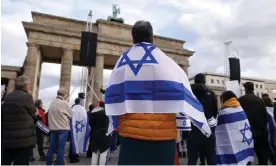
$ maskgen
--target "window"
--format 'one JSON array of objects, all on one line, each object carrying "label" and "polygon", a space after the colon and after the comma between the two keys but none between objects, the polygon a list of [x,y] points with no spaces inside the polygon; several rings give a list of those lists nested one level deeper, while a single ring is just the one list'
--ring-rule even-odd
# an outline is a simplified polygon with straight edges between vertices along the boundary
[{"label": "window", "polygon": [[259,96],[259,93],[257,93],[257,96]]},{"label": "window", "polygon": [[225,84],[224,80],[222,80],[222,84]]},{"label": "window", "polygon": [[262,89],[262,85],[260,85],[261,90]]},{"label": "window", "polygon": [[214,79],[211,79],[211,83],[213,84],[214,83]]},{"label": "window", "polygon": [[221,81],[217,80],[217,84],[221,83],[219,82]]},{"label": "window", "polygon": [[256,88],[258,88],[258,84],[256,84]]}]

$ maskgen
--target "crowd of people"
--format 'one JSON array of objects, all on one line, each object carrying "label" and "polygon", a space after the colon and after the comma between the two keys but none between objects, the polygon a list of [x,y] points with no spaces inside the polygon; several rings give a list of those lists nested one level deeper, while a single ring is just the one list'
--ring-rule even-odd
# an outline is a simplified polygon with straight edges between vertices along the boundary
[{"label": "crowd of people", "polygon": [[[70,107],[67,101],[67,90],[61,87],[57,92],[56,100],[52,101],[47,112],[43,109],[43,104],[41,100],[34,101],[32,95],[27,92],[31,89],[30,78],[21,75],[16,81],[16,87],[14,91],[6,95],[2,102],[1,108],[2,154],[2,165],[28,165],[33,156],[33,148],[37,146],[41,162],[46,160],[46,165],[66,165],[65,154],[66,142],[70,141],[68,158],[70,163],[80,162],[79,153],[85,153],[88,158],[91,158],[91,165],[107,165],[109,158],[109,153],[115,151],[120,146],[118,165],[179,165],[180,147],[187,144],[187,151],[188,165],[196,165],[200,159],[201,164],[216,165],[235,164],[252,165],[255,152],[258,159],[258,164],[265,165],[269,163],[276,164],[276,105],[266,93],[260,98],[254,94],[254,84],[250,82],[244,83],[246,94],[238,98],[232,91],[224,91],[221,97],[222,108],[218,108],[218,102],[213,91],[206,86],[205,75],[200,73],[195,76],[195,83],[191,85],[186,85],[185,94],[176,93],[173,97],[180,94],[181,100],[195,100],[200,104],[196,106],[200,111],[208,125],[206,131],[210,130],[209,134],[203,132],[199,126],[203,126],[203,122],[196,121],[190,116],[192,111],[184,113],[192,120],[191,131],[182,131],[177,129],[176,122],[176,114],[158,111],[157,113],[128,110],[123,114],[110,113],[111,104],[110,95],[115,102],[116,98],[110,87],[106,89],[106,98],[95,105],[90,105],[88,110],[85,109],[80,98],[76,98],[74,106]],[[133,26],[132,33],[134,46],[140,46],[148,52],[153,41],[153,30],[149,22],[139,21]],[[127,99],[136,100],[143,100],[144,91],[129,90],[124,86],[126,92],[117,92],[127,94]],[[163,105],[160,101],[159,106],[180,110],[173,110],[181,113],[183,108],[188,110],[192,107],[185,106]],[[43,145],[47,136],[51,137],[47,154],[45,155]],[[162,100],[171,101],[162,90]],[[128,105],[128,109],[142,109]],[[182,70],[183,74],[179,80],[187,76]],[[229,151],[237,151],[237,153],[230,154]],[[175,86],[171,84],[163,84],[167,86]],[[155,90],[162,87],[156,85]],[[154,100],[158,100],[157,93]],[[152,100],[147,96],[145,100]],[[111,80],[117,75],[113,74]],[[182,89],[178,85],[177,90]],[[110,132],[110,126],[114,127]],[[243,160],[247,163],[239,163]],[[135,99],[134,95],[140,96]],[[119,106],[115,109],[124,108]],[[238,137],[236,133],[241,133]],[[142,44],[146,42],[151,44]],[[149,90],[149,86],[145,88]],[[154,107],[148,109],[156,109]]]}]

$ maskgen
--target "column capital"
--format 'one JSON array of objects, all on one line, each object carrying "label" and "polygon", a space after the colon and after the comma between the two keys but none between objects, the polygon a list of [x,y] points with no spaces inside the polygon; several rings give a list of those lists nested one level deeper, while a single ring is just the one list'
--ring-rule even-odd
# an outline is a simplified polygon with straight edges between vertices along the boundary
[{"label": "column capital", "polygon": [[104,54],[100,54],[96,53],[96,56],[104,56]]},{"label": "column capital", "polygon": [[27,42],[27,44],[26,42],[27,47],[34,47],[39,48],[39,45],[34,43]]},{"label": "column capital", "polygon": [[70,48],[63,48],[62,47],[63,51],[73,52],[74,50]]}]

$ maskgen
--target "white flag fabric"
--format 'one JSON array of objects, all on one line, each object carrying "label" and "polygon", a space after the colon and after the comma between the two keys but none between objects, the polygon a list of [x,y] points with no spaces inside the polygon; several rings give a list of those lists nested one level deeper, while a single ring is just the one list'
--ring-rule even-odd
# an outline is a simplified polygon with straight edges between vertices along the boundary
[{"label": "white flag fabric", "polygon": [[190,131],[192,130],[191,126],[191,122],[189,118],[190,117],[188,117],[185,115],[177,114],[176,118],[176,122],[177,128],[179,131]]},{"label": "white flag fabric", "polygon": [[274,155],[275,153],[276,155],[276,137],[275,139],[276,135],[275,133],[276,131],[276,123],[275,121],[273,112],[274,108],[272,107],[266,107],[266,108],[268,115],[268,125],[267,123],[268,131],[268,137],[269,145]]},{"label": "white flag fabric", "polygon": [[226,108],[220,111],[219,113],[217,126],[215,130],[216,140],[216,152],[217,156],[216,159],[217,165],[246,165],[249,161],[253,161],[254,153],[253,144],[253,140],[249,122],[245,113],[241,106],[234,108]]},{"label": "white flag fabric", "polygon": [[210,136],[211,132],[204,114],[203,108],[201,104],[194,95],[191,89],[188,77],[181,67],[163,52],[153,44],[147,43],[140,43],[134,45],[119,57],[116,65],[113,70],[105,93],[105,100],[106,114],[109,116],[116,116],[128,113],[177,113],[181,112],[188,116],[194,125],[198,127],[206,136]]},{"label": "white flag fabric", "polygon": [[90,130],[89,121],[87,115],[87,113],[84,107],[80,105],[75,105],[72,109],[73,114],[71,122],[71,136],[72,150],[73,154],[78,154],[84,152],[86,152],[88,149],[88,143],[90,135]]}]

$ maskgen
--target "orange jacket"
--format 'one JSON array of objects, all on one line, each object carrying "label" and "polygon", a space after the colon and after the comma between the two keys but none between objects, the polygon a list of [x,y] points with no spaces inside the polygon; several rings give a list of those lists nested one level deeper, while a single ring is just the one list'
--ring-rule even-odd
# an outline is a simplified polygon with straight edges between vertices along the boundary
[{"label": "orange jacket", "polygon": [[120,136],[125,137],[143,140],[161,141],[170,140],[175,140],[177,136],[176,121],[176,115],[174,114],[163,114],[141,113],[130,113],[123,115],[119,116],[119,122],[118,131],[120,135]]}]

